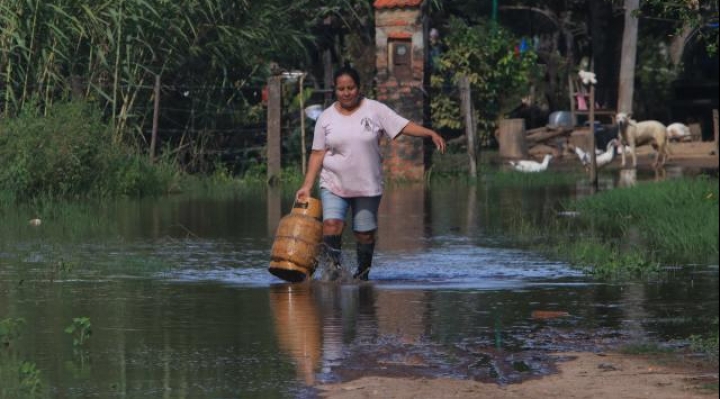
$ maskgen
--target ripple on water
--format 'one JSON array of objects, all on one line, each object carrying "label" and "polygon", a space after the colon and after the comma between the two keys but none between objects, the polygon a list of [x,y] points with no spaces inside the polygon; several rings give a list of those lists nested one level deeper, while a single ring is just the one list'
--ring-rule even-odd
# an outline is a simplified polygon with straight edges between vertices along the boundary
[{"label": "ripple on water", "polygon": [[[587,279],[581,272],[564,263],[550,261],[537,254],[523,250],[480,247],[465,243],[452,243],[417,252],[376,252],[375,263],[371,273],[371,280],[380,286],[404,289],[478,289],[482,290],[515,289],[532,286],[549,285],[585,284]],[[221,259],[184,258],[180,269],[160,274],[161,278],[183,281],[218,281],[234,285],[265,286],[281,281],[267,272],[269,253],[260,250],[253,253],[239,253],[227,254]],[[354,252],[346,250],[344,254],[347,270],[355,270]],[[313,278],[320,279],[322,274],[322,265]]]}]

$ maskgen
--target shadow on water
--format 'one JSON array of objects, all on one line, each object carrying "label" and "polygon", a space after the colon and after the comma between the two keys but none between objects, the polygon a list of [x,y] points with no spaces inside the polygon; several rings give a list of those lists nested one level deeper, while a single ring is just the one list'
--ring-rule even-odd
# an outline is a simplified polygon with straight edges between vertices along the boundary
[{"label": "shadow on water", "polygon": [[[560,358],[551,354],[566,351],[599,351],[629,342],[656,340],[679,346],[691,334],[703,334],[718,311],[718,265],[689,267],[671,271],[655,280],[608,282],[595,281],[564,264],[512,246],[504,234],[510,221],[521,219],[540,224],[556,216],[559,201],[588,194],[586,183],[539,186],[490,186],[448,181],[431,186],[404,185],[388,189],[381,206],[378,246],[370,283],[327,283],[318,280],[294,285],[285,284],[267,273],[270,246],[279,220],[291,206],[291,193],[270,190],[219,197],[176,197],[99,206],[73,215],[79,220],[48,219],[40,228],[28,226],[24,215],[0,228],[0,318],[25,318],[23,333],[12,346],[14,356],[38,365],[50,397],[159,398],[315,398],[314,385],[371,375],[457,378],[512,383],[553,373]],[[65,330],[75,316],[91,319],[94,332],[83,352],[78,352]],[[645,171],[604,174],[601,187],[608,189],[652,178]],[[343,254],[347,270],[355,268],[352,238],[348,233]]]}]

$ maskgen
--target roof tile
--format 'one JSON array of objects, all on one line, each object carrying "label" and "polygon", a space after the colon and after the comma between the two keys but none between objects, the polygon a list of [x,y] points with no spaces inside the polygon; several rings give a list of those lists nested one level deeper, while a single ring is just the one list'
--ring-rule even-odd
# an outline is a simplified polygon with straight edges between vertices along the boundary
[{"label": "roof tile", "polygon": [[423,0],[375,0],[374,5],[376,9],[405,8],[410,7],[416,7],[420,6],[423,2]]}]

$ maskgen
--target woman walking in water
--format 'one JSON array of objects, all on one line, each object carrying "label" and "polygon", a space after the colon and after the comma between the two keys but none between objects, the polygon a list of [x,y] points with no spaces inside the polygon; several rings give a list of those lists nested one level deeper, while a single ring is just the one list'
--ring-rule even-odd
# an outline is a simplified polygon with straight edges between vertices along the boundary
[{"label": "woman walking in water", "polygon": [[334,90],[337,101],[325,110],[316,121],[312,149],[304,182],[295,195],[300,202],[309,197],[318,176],[323,210],[323,242],[332,262],[331,279],[340,277],[342,236],[348,211],[352,211],[352,227],[356,241],[357,267],[354,278],[367,281],[372,262],[377,232],[377,215],[383,191],[383,180],[380,138],[384,135],[391,139],[404,135],[431,139],[438,150],[443,154],[446,147],[445,140],[436,132],[406,119],[381,102],[363,97],[360,90],[360,79],[357,71],[347,65],[334,74]]}]

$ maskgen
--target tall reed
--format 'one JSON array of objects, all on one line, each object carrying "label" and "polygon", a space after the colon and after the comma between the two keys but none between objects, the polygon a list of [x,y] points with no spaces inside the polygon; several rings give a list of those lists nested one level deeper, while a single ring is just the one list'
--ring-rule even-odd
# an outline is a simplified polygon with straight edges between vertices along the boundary
[{"label": "tall reed", "polygon": [[240,83],[251,81],[249,74],[261,72],[256,67],[267,60],[295,57],[300,60],[307,52],[309,34],[301,24],[289,24],[285,22],[300,18],[297,5],[285,8],[287,1],[273,0],[257,2],[230,0],[186,0],[171,2],[151,2],[146,0],[90,1],[59,0],[41,1],[0,0],[0,71],[3,83],[0,87],[6,116],[15,115],[30,98],[42,98],[41,106],[70,95],[103,103],[118,135],[133,132],[144,116],[137,113],[139,104],[145,107],[150,102],[155,75],[162,75],[166,83],[179,83],[201,87],[221,76],[228,88]]}]

